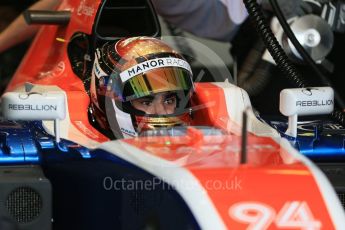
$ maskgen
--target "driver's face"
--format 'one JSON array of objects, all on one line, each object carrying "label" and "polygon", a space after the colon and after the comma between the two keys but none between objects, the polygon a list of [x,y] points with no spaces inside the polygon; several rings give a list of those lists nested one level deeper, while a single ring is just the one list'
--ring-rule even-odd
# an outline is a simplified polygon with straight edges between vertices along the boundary
[{"label": "driver's face", "polygon": [[161,93],[157,93],[157,94],[144,97],[137,99],[131,101],[132,106],[136,109],[144,112],[147,114],[155,114],[159,115],[163,114],[170,114],[174,113],[176,108],[177,102],[177,98],[176,93],[168,92],[165,92]]}]

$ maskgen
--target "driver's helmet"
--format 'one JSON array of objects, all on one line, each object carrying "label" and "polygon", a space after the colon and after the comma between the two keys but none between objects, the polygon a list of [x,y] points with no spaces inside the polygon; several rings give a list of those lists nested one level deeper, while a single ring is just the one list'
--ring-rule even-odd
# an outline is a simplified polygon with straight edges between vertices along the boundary
[{"label": "driver's helmet", "polygon": [[90,89],[91,97],[91,113],[102,130],[110,129],[116,138],[135,136],[140,135],[143,131],[161,128],[168,128],[174,126],[191,124],[191,117],[190,98],[194,88],[192,78],[192,72],[190,66],[183,57],[162,41],[158,39],[150,37],[133,37],[122,39],[114,43],[106,43],[101,48],[96,50]]}]

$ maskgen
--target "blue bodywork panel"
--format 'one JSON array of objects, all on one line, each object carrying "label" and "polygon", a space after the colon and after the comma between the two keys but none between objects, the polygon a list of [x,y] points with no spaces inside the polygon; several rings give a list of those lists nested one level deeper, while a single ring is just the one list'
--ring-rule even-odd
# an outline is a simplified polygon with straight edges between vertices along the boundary
[{"label": "blue bodywork panel", "polygon": [[[55,143],[55,137],[45,132],[42,126],[42,122],[37,121],[31,122],[0,121],[0,166],[17,165],[39,165],[52,186],[53,190],[53,229],[82,229],[86,230],[103,229],[146,229],[150,228],[157,229],[200,229],[188,206],[176,190],[160,179],[140,168],[114,155],[100,149],[91,150],[73,142],[62,139],[59,143]],[[143,184],[147,181],[155,182],[151,189],[130,189],[131,183],[138,184]]]},{"label": "blue bodywork panel", "polygon": [[297,139],[286,135],[285,132],[287,129],[287,120],[269,120],[265,119],[272,127],[279,131],[282,136],[290,140],[290,141],[295,147],[299,151],[311,159],[315,161],[334,161],[345,160],[345,129],[340,125],[331,121],[327,120],[302,121],[298,122]]},{"label": "blue bodywork panel", "polygon": [[45,132],[40,121],[26,122],[2,121],[0,123],[0,165],[34,164],[40,164],[42,161],[42,152],[49,150],[63,153],[67,152],[69,153],[73,152],[79,154],[84,158],[90,158],[89,150],[86,148],[69,141],[63,140],[58,144],[55,142],[55,138]]}]

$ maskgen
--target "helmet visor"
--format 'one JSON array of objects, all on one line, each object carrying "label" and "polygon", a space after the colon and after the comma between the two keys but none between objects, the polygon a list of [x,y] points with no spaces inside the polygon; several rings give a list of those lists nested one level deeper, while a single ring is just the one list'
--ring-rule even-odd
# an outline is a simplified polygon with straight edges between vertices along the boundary
[{"label": "helmet visor", "polygon": [[171,67],[162,68],[153,70],[147,73],[141,74],[135,77],[128,80],[124,85],[123,95],[124,95],[126,101],[154,94],[168,91],[191,90],[193,87],[192,81],[189,72],[185,70],[180,68]]},{"label": "helmet visor", "polygon": [[163,59],[165,62],[168,58],[157,59],[149,60],[143,63],[141,63],[122,72],[118,75],[114,74],[111,75],[111,89],[114,94],[114,96],[124,102],[158,93],[169,91],[186,91],[193,90],[192,73],[188,63],[181,59],[173,58],[174,60],[178,60],[179,65],[167,65],[159,67],[150,67],[147,71],[143,71],[145,65],[149,62],[156,61],[158,64]]}]

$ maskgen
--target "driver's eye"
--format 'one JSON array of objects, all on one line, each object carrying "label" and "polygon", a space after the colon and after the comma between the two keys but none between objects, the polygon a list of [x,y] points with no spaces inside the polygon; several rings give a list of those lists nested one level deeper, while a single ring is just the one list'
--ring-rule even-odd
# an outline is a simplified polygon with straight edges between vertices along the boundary
[{"label": "driver's eye", "polygon": [[164,102],[166,104],[170,105],[171,104],[175,104],[176,100],[176,96],[171,96],[173,97],[166,98]]},{"label": "driver's eye", "polygon": [[139,103],[145,106],[151,106],[152,104],[152,100],[144,100]]}]

